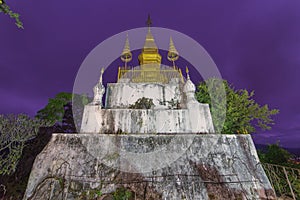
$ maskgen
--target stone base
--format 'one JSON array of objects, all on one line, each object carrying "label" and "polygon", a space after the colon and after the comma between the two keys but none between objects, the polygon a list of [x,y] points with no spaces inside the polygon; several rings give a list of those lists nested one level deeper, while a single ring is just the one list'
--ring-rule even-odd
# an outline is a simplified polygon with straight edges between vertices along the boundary
[{"label": "stone base", "polygon": [[166,133],[170,134],[183,133],[189,134],[190,133],[213,133],[214,131],[213,125],[208,104],[200,104],[199,102],[189,105],[191,109],[101,109],[101,106],[91,105],[85,105],[81,128],[81,132],[88,133],[115,133],[120,132],[128,134],[145,134]]},{"label": "stone base", "polygon": [[82,134],[53,134],[52,139],[41,153],[37,156],[32,169],[25,194],[23,199],[73,199],[110,199],[115,195],[128,194],[137,199],[216,199],[276,199],[267,177],[259,161],[252,139],[250,135],[222,135],[218,134],[196,135],[116,135]]}]

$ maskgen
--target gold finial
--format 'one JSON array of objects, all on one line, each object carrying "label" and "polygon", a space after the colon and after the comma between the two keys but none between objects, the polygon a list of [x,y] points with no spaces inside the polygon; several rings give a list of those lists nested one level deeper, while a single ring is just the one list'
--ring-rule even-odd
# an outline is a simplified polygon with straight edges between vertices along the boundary
[{"label": "gold finial", "polygon": [[146,22],[146,24],[149,28],[152,24],[152,21],[150,15],[151,14],[148,14],[148,18]]},{"label": "gold finial", "polygon": [[150,14],[148,14],[148,18],[146,22],[146,23],[148,27],[148,31],[146,37],[145,43],[143,49],[152,49],[157,50],[157,47],[155,43],[154,38],[151,32],[150,26],[152,25],[152,21],[150,17]]},{"label": "gold finial", "polygon": [[124,63],[125,61],[125,66],[127,66],[127,62],[131,61],[132,59],[132,54],[130,50],[129,40],[128,37],[128,33],[126,36],[125,45],[121,55],[121,59]]},{"label": "gold finial", "polygon": [[190,80],[189,71],[188,67],[186,65],[186,69],[187,79]]},{"label": "gold finial", "polygon": [[[140,65],[149,64],[154,64],[156,65],[155,68],[159,68],[161,63],[161,55],[160,55],[154,39],[153,35],[152,35],[150,27],[152,23],[150,16],[149,14],[148,17],[147,24],[148,26],[148,30],[145,41],[144,46],[140,55],[138,56],[139,62]],[[148,66],[149,68],[149,65]]]},{"label": "gold finial", "polygon": [[167,56],[168,60],[173,62],[173,67],[175,67],[175,63],[174,63],[179,57],[178,51],[176,49],[174,43],[172,39],[172,37],[170,37],[170,41],[168,54]]}]

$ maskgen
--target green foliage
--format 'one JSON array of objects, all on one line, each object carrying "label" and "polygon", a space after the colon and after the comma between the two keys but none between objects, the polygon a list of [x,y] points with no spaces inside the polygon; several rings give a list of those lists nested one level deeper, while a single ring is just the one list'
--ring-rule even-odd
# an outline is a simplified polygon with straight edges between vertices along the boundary
[{"label": "green foliage", "polygon": [[58,177],[59,184],[62,189],[64,186],[64,179],[60,177]]},{"label": "green foliage", "polygon": [[113,194],[113,199],[116,200],[129,200],[132,196],[132,192],[124,188],[118,188]]},{"label": "green foliage", "polygon": [[47,105],[43,109],[38,111],[36,117],[36,118],[40,119],[44,119],[49,121],[53,124],[56,122],[60,121],[61,122],[63,118],[64,112],[64,105],[72,101],[72,95],[73,94],[69,93],[62,92],[58,94],[52,99],[50,98]]},{"label": "green foliage", "polygon": [[[291,189],[298,200],[300,196],[300,171],[298,167],[294,168],[293,164],[288,161],[291,156],[287,151],[279,147],[278,143],[276,144],[269,145],[266,153],[260,152],[259,157],[262,163],[267,176],[275,191],[277,196],[281,199],[292,199],[293,196],[291,190]],[[276,159],[276,153],[279,156]]]},{"label": "green foliage", "polygon": [[2,0],[0,0],[0,12],[4,12],[3,13],[8,15],[12,18],[15,19],[15,24],[16,24],[18,28],[24,29],[23,24],[20,19],[19,17],[21,16],[17,13],[14,13],[6,3]]},{"label": "green foliage", "polygon": [[300,198],[300,178],[299,180],[300,175],[300,171],[299,170],[297,175],[296,173],[294,174],[289,174],[288,177],[291,183],[291,185],[293,189],[294,193],[296,196],[296,197]]},{"label": "green foliage", "polygon": [[143,98],[139,98],[135,103],[135,104],[129,106],[130,109],[150,109],[153,105],[154,107],[153,99],[149,98],[141,97]]},{"label": "green foliage", "polygon": [[97,196],[101,196],[102,195],[102,191],[100,190],[96,190],[95,193]]},{"label": "green foliage", "polygon": [[15,115],[11,114],[9,115],[0,115],[0,175],[8,174],[8,175],[14,172],[20,159],[26,141],[33,139],[37,134],[40,127],[50,126],[49,122],[42,120],[36,119],[32,119],[28,116],[24,114]]},{"label": "green foliage", "polygon": [[275,144],[269,144],[265,153],[261,151],[258,153],[261,162],[266,163],[276,164],[281,165],[286,165],[287,167],[289,159],[293,156],[288,152],[288,151],[280,147],[278,142]]},{"label": "green foliage", "polygon": [[74,98],[79,97],[81,101],[82,106],[83,105],[87,105],[88,104],[90,100],[87,95],[76,95],[76,94],[72,97]]},{"label": "green foliage", "polygon": [[[268,105],[261,106],[253,100],[254,91],[249,92],[245,89],[241,89],[237,90],[231,85],[229,85],[227,81],[214,78],[210,78],[205,82],[201,82],[198,86],[197,91],[195,96],[199,102],[209,104],[210,106],[212,117],[216,132],[217,131],[226,134],[238,133],[239,134],[244,134],[256,132],[257,127],[263,130],[269,130],[274,123],[271,117],[280,111],[276,109],[269,110]],[[226,114],[225,121],[222,128],[222,118]],[[226,97],[222,92],[223,89],[225,89]],[[225,96],[226,100],[221,101]]]},{"label": "green foliage", "polygon": [[74,94],[63,92],[57,94],[54,98],[50,98],[47,105],[42,109],[37,112],[36,118],[50,121],[53,125],[57,122],[59,122],[63,124],[67,124],[70,126],[76,125],[77,130],[79,130],[81,124],[83,111],[84,109],[84,105],[88,104],[91,100],[87,95],[82,95]]},{"label": "green foliage", "polygon": [[82,194],[80,198],[81,199],[94,199],[98,197],[102,196],[102,191],[99,189],[92,189],[90,190],[89,190],[82,192]]},{"label": "green foliage", "polygon": [[[279,146],[279,145],[278,141],[276,144],[269,144],[265,152],[261,151],[258,151],[258,155],[262,163],[272,164],[275,166],[276,170],[271,171],[270,168],[266,168],[267,173],[266,173],[268,177],[273,183],[274,188],[278,196],[290,194],[288,195],[291,197],[290,189],[288,184],[287,179],[289,180],[293,189],[295,195],[299,197],[300,197],[300,179],[299,181],[300,171],[296,169],[298,168],[299,170],[299,165],[294,164],[290,162],[290,160],[292,156],[289,152]],[[287,176],[285,174],[283,168],[285,168],[286,172],[287,172]]]},{"label": "green foliage", "polygon": [[171,109],[178,109],[180,108],[180,104],[178,100],[173,98],[169,101],[159,101],[159,104],[162,105],[168,105],[168,108]]}]

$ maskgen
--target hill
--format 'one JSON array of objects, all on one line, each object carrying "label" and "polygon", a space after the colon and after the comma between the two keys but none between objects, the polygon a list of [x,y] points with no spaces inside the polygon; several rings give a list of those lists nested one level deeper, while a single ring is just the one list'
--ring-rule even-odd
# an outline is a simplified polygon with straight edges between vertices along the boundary
[{"label": "hill", "polygon": [[[293,148],[281,147],[283,148],[289,152],[290,153],[296,156],[296,157],[300,157],[300,148]],[[261,150],[263,151],[267,149],[268,145],[264,144],[256,144],[255,142],[255,146],[257,150]]]}]

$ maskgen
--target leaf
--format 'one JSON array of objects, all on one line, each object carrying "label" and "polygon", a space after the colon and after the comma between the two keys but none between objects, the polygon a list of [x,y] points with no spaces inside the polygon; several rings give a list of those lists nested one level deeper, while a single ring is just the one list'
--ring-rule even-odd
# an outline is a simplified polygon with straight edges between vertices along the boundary
[{"label": "leaf", "polygon": [[2,0],[0,3],[0,12],[4,12],[2,13],[9,15],[11,19],[12,18],[15,19],[15,24],[16,24],[18,28],[24,29],[23,24],[20,19],[20,15],[18,13],[14,13],[7,4],[5,4]]},{"label": "leaf", "polygon": [[[272,116],[277,114],[280,111],[276,109],[270,110],[268,105],[261,106],[255,102],[254,98],[254,91],[249,92],[245,89],[241,89],[237,90],[230,84],[226,80],[222,80],[214,78],[209,79],[205,82],[201,82],[197,87],[197,91],[195,95],[196,99],[201,103],[208,103],[211,109],[211,113],[215,129],[216,130],[226,134],[241,133],[246,134],[256,132],[256,128],[259,128],[263,130],[270,129],[274,122]],[[226,92],[226,100],[221,100],[225,97],[221,95],[222,87],[224,87]],[[221,120],[224,116],[226,112],[226,118],[224,123],[221,129],[216,128],[221,126]],[[219,84],[221,80],[222,84]]]},{"label": "leaf", "polygon": [[28,116],[24,114],[14,115],[13,113],[8,115],[0,115],[0,174],[10,174],[14,172],[21,156],[26,141],[33,139],[38,133],[40,127],[48,126],[48,122],[43,120],[32,119]]}]

